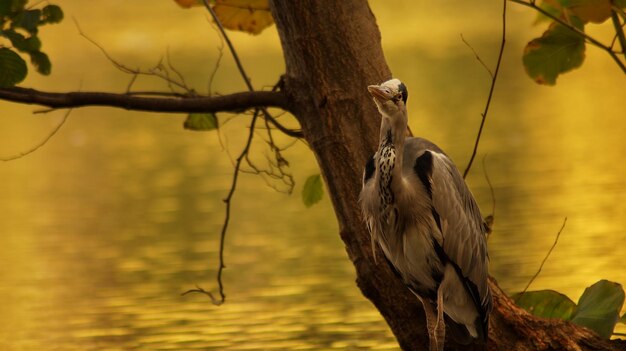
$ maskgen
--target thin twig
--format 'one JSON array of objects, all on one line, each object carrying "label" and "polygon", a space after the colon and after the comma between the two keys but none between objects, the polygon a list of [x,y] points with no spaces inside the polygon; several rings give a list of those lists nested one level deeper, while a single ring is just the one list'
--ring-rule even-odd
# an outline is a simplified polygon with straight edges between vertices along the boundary
[{"label": "thin twig", "polygon": [[491,214],[486,217],[484,221],[487,225],[487,235],[489,236],[493,230],[493,226],[495,219],[496,199],[494,189],[490,180],[486,167],[486,154],[482,160],[484,176],[486,180],[490,190],[492,201],[492,209]]},{"label": "thin twig", "polygon": [[544,258],[541,263],[538,270],[530,280],[526,286],[523,290],[521,294],[524,294],[530,286],[535,279],[537,278],[541,271],[545,263],[557,244],[560,236],[562,232],[565,227],[567,221],[567,217],[565,217],[564,221],[555,238],[554,242]]},{"label": "thin twig", "polygon": [[176,70],[175,66],[172,64],[169,50],[169,46],[166,50],[166,62],[170,70],[174,72],[178,77],[183,86],[187,86],[185,79],[181,72],[177,69]]},{"label": "thin twig", "polygon": [[551,14],[545,10],[540,7],[536,5],[535,1],[527,2],[523,0],[507,0],[531,8],[567,28],[574,32],[585,39],[589,43],[607,52],[620,68],[624,72],[626,73],[626,64],[622,62],[615,52],[608,46],[603,44],[599,41],[592,37],[588,35],[583,31],[572,25],[564,20],[557,17]]},{"label": "thin twig", "polygon": [[[259,167],[250,159],[249,154],[245,156],[246,163],[250,169],[241,169],[242,172],[260,175],[264,180],[268,186],[279,192],[291,194],[295,185],[294,176],[285,170],[289,165],[288,161],[282,156],[281,151],[275,143],[271,134],[272,128],[264,128],[270,139],[265,141],[268,145],[273,153],[272,156],[266,154],[267,168],[263,169]],[[281,181],[286,187],[286,189],[282,189],[270,182],[271,179]],[[267,126],[267,120],[264,120]]]},{"label": "thin twig", "polygon": [[[280,159],[278,159],[279,168],[279,174],[275,175],[272,167],[268,170],[261,171],[253,164],[249,158],[249,151],[255,132],[255,125],[260,113],[263,112],[266,122],[271,119],[274,123],[278,124],[267,111],[267,109],[257,107],[254,111],[246,144],[236,160],[234,168],[233,179],[228,195],[224,200],[226,208],[225,218],[223,223],[220,237],[219,266],[217,274],[217,280],[220,298],[216,298],[212,293],[196,285],[196,289],[187,290],[183,295],[193,292],[205,294],[209,297],[214,305],[219,305],[223,304],[225,300],[224,287],[222,280],[222,274],[225,267],[224,260],[224,248],[225,238],[230,218],[231,201],[236,189],[237,182],[240,172],[246,172],[241,167],[244,159],[249,167],[257,173],[280,177],[286,180],[286,184],[293,183],[293,177],[285,173],[280,166]],[[255,91],[243,67],[236,51],[223,27],[219,19],[207,0],[203,0],[204,5],[211,15],[230,51],[236,63],[238,69],[249,91]],[[278,83],[271,92],[275,93],[282,79]]]},{"label": "thin twig", "polygon": [[47,0],[40,0],[42,1],[37,1],[31,4],[27,7],[25,8],[28,9],[32,9],[41,4],[42,3],[47,2]]},{"label": "thin twig", "polygon": [[212,87],[214,79],[220,66],[221,61],[223,57],[224,45],[224,40],[222,34],[221,36],[219,30],[214,23],[210,21],[211,22],[209,22],[214,30],[218,33],[218,37],[220,40],[220,45],[217,47],[218,51],[218,56],[216,62],[212,71],[209,78],[208,85],[208,95],[210,96],[212,92]]},{"label": "thin twig", "polygon": [[271,114],[267,113],[265,108],[261,108],[264,114],[265,119],[269,121],[274,127],[286,135],[295,138],[303,138],[303,134],[301,130],[296,130],[290,129],[284,126],[275,119]]},{"label": "thin twig", "polygon": [[[203,0],[206,9],[208,10],[217,26],[231,53],[238,69],[247,87],[250,91],[254,90],[250,80],[245,71],[237,53],[232,43],[216,13],[210,5],[208,0]],[[275,120],[264,106],[261,110],[263,112],[264,118],[269,119],[274,126],[282,132],[290,136],[300,138],[303,136],[301,131],[296,131],[290,130],[284,127]]]},{"label": "thin twig", "polygon": [[125,73],[133,75],[133,77],[127,86],[127,90],[133,85],[138,75],[155,76],[165,81],[174,93],[174,87],[177,87],[189,93],[192,89],[187,86],[184,81],[176,81],[169,76],[169,73],[162,64],[162,58],[154,68],[148,70],[147,72],[140,69],[134,69],[127,66],[116,60],[108,53],[104,47],[84,33],[77,20],[73,18],[75,24],[80,35],[99,49],[108,60],[119,70]]},{"label": "thin twig", "polygon": [[33,147],[27,150],[15,155],[0,158],[0,161],[10,161],[18,159],[28,155],[36,151],[47,143],[60,129],[65,123],[73,109],[69,109],[65,114],[59,124],[39,143]]},{"label": "thin twig", "polygon": [[217,15],[211,6],[208,0],[203,0],[204,5],[209,12],[212,17],[228,47],[232,55],[238,69],[241,75],[244,80],[247,87],[250,91],[254,90],[252,85],[245,71],[236,51],[225,30],[222,24]]},{"label": "thin twig", "polygon": [[612,5],[612,10],[616,12],[622,19],[626,21],[626,12],[622,9],[618,7],[614,2]]},{"label": "thin twig", "polygon": [[488,72],[492,79],[493,79],[494,76],[493,73],[485,63],[480,57],[476,51],[465,39],[462,33],[460,35],[462,41],[473,53],[475,57],[479,62],[485,69]]},{"label": "thin twig", "polygon": [[485,155],[482,160],[483,166],[484,175],[489,187],[492,199],[492,215],[495,215],[496,203],[496,199],[494,189],[490,180],[486,167],[486,159],[487,155]]},{"label": "thin twig", "polygon": [[131,78],[131,79],[127,85],[126,92],[128,94],[132,93],[131,92],[132,87],[136,81],[138,77],[138,74],[133,74]]},{"label": "thin twig", "polygon": [[225,213],[225,217],[220,235],[219,258],[219,266],[217,274],[217,280],[219,289],[220,299],[218,299],[210,292],[196,285],[196,289],[192,289],[182,293],[183,296],[189,293],[201,293],[209,296],[213,304],[218,306],[224,303],[225,299],[224,288],[222,280],[222,273],[224,268],[226,267],[224,263],[224,251],[225,237],[230,219],[230,210],[233,196],[235,192],[242,162],[248,153],[254,136],[255,126],[259,113],[259,109],[255,109],[252,119],[247,140],[244,148],[236,160],[231,186],[227,197],[223,200],[226,206]]},{"label": "thin twig", "polygon": [[463,174],[463,178],[465,179],[470,170],[475,157],[486,119],[489,108],[492,98],[502,59],[505,45],[506,37],[506,15],[507,7],[506,5],[508,0],[503,0],[502,23],[502,38],[495,70],[493,75],[488,97],[486,103],[485,108],[482,114],[481,113],[482,118],[471,156],[467,166]]},{"label": "thin twig", "polygon": [[[618,38],[620,43],[621,49],[622,54],[626,57],[626,37],[623,30],[622,24],[621,24],[616,11],[612,9],[611,12],[611,18]],[[612,7],[615,7],[614,3]]]}]

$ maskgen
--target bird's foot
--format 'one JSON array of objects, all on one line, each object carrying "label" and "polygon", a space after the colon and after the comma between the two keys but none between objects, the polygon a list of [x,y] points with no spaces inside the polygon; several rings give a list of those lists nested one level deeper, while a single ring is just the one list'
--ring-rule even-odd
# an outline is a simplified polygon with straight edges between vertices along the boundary
[{"label": "bird's foot", "polygon": [[438,289],[437,300],[437,317],[435,327],[433,333],[437,342],[438,350],[436,351],[444,351],[445,333],[445,320],[443,314],[443,294],[442,289]]}]

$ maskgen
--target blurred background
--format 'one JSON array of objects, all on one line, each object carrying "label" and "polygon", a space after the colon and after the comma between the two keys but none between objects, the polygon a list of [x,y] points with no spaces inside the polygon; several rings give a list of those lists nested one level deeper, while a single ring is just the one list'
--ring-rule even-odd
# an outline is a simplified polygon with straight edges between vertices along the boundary
[{"label": "blurred background", "polygon": [[[226,243],[224,279],[227,303],[215,308],[203,295],[179,295],[197,284],[215,292],[219,233],[224,215],[224,202],[232,176],[232,160],[241,150],[249,117],[220,115],[221,131],[202,133],[182,130],[185,115],[132,112],[109,108],[93,107],[74,110],[59,132],[38,152],[0,166],[0,350],[244,350],[397,349],[397,343],[380,315],[356,288],[354,270],[347,257],[327,193],[320,203],[307,210],[300,195],[305,178],[319,172],[312,153],[299,141],[285,152],[296,183],[292,196],[275,191],[259,176],[243,174],[233,201],[232,216]],[[489,241],[492,274],[509,294],[522,290],[539,267],[564,220],[569,219],[555,249],[530,289],[556,289],[576,301],[586,287],[603,278],[626,284],[622,254],[626,237],[626,128],[624,76],[606,53],[588,46],[584,66],[559,78],[556,87],[538,86],[526,76],[520,59],[525,43],[541,34],[546,25],[532,26],[536,16],[532,11],[509,3],[507,47],[478,155],[468,181],[485,215],[495,212],[495,226]],[[411,131],[438,143],[463,170],[469,158],[490,84],[489,75],[461,39],[461,33],[490,68],[495,66],[501,33],[501,3],[383,1],[370,3],[381,28],[385,53],[391,70],[410,88],[409,110]],[[61,24],[42,27],[40,36],[53,64],[50,78],[31,73],[22,86],[51,91],[91,90],[124,92],[132,77],[117,70],[94,45],[81,37],[73,19],[116,60],[132,68],[150,69],[169,51],[170,61],[198,92],[205,93],[219,54],[220,40],[202,9],[183,10],[172,1],[105,1],[57,0],[67,16]],[[41,141],[63,119],[64,111],[33,115],[39,108],[0,101],[0,157],[18,154]],[[256,36],[231,32],[231,37],[256,88],[272,86],[285,69],[275,26]],[[227,93],[246,89],[227,51],[213,82],[213,92]],[[136,89],[168,90],[161,80],[139,77]],[[262,161],[269,149],[260,141],[253,145],[253,156]],[[590,34],[602,37],[611,29],[593,24]],[[280,117],[286,125],[297,126],[292,116]],[[485,172],[492,182],[495,199],[491,196]],[[279,138],[279,145],[289,145],[289,138]]]}]

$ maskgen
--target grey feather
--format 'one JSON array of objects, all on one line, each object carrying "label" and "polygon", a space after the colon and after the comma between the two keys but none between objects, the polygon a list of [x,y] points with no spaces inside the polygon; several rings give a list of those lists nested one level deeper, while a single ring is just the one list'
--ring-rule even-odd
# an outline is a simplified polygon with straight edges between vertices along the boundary
[{"label": "grey feather", "polygon": [[[488,259],[486,239],[486,228],[477,204],[455,165],[442,150],[430,141],[420,138],[406,138],[407,117],[405,103],[407,94],[405,86],[395,78],[378,86],[368,86],[382,116],[378,151],[368,163],[364,173],[360,202],[364,218],[371,235],[373,250],[377,243],[396,273],[424,304],[435,304],[437,313],[445,313],[448,321],[456,323],[450,331],[460,331],[466,340],[468,336],[486,341],[487,337],[489,314],[492,308],[492,299],[488,284]],[[431,333],[431,341],[435,341],[438,350],[443,349],[443,342],[437,341],[437,333]]]}]

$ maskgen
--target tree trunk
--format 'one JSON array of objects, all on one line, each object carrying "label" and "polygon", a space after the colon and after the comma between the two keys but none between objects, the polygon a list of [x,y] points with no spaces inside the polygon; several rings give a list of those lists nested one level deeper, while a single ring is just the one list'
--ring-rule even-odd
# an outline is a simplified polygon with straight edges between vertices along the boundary
[{"label": "tree trunk", "polygon": [[[358,286],[366,297],[372,301],[386,320],[402,348],[408,350],[427,350],[428,338],[421,304],[395,276],[385,264],[375,264],[372,257],[369,235],[362,219],[358,203],[363,165],[376,148],[380,116],[366,90],[367,85],[379,83],[392,77],[382,52],[381,37],[374,17],[366,1],[358,0],[324,1],[306,0],[273,0],[270,5],[282,43],[286,65],[284,91],[290,102],[289,108],[299,121],[305,138],[314,152],[325,180],[339,224],[341,237],[356,269]],[[492,281],[495,308],[491,316],[489,339],[489,350],[611,350],[626,349],[626,344],[619,341],[610,342],[599,339],[593,332],[567,322],[535,318],[517,307]],[[479,345],[461,347],[448,341],[445,348],[449,350],[464,350],[479,349]]]}]

